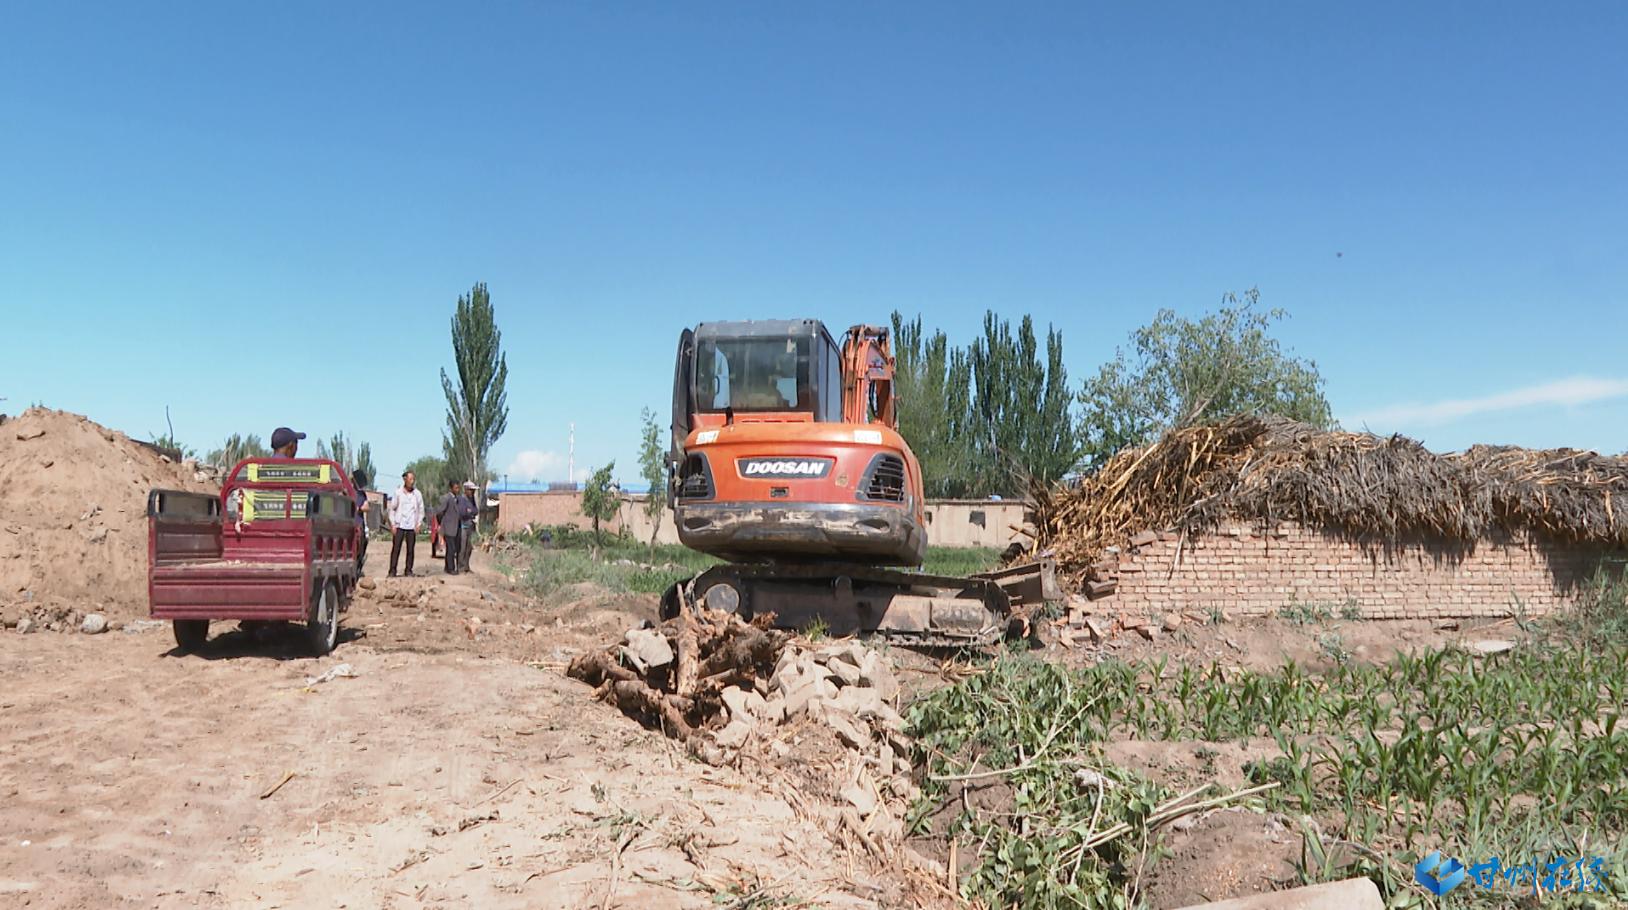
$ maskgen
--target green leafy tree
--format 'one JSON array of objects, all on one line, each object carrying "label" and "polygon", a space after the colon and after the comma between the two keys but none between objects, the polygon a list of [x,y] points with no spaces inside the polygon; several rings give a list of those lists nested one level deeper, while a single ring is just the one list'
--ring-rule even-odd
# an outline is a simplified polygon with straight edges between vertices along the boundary
[{"label": "green leafy tree", "polygon": [[456,374],[456,382],[442,369],[441,380],[447,404],[446,429],[443,435],[444,456],[455,472],[484,486],[491,477],[486,463],[490,449],[506,430],[506,360],[501,348],[501,334],[495,323],[494,311],[484,283],[477,283],[468,295],[459,297],[451,325]]},{"label": "green leafy tree", "polygon": [[330,459],[338,463],[342,468],[349,469],[351,456],[351,447],[350,442],[344,432],[334,434],[329,440],[318,439],[317,448],[317,457]]},{"label": "green leafy tree", "polygon": [[927,496],[954,497],[1021,494],[1030,480],[1051,483],[1075,468],[1080,452],[1073,410],[1074,394],[1069,390],[1060,332],[1048,328],[1043,353],[1031,317],[1024,316],[1014,333],[1011,323],[989,312],[985,317],[982,335],[965,349],[951,346],[942,330],[926,335],[919,318],[907,323],[896,312],[893,317],[897,382],[900,394],[900,430],[921,462]]},{"label": "green leafy tree", "polygon": [[[446,490],[449,482],[456,478],[455,474],[444,459],[433,455],[425,455],[408,464],[404,470],[414,472],[416,488],[423,491],[427,506],[433,499]],[[393,491],[396,484],[388,484],[388,489]]]},{"label": "green leafy tree", "polygon": [[364,475],[365,483],[374,483],[377,479],[376,469],[371,454],[371,448],[369,442],[363,442],[358,445],[355,455],[355,461],[352,467],[354,471],[360,471]]},{"label": "green leafy tree", "polygon": [[620,505],[617,486],[612,478],[614,467],[614,461],[594,471],[586,483],[582,494],[581,513],[591,519],[596,545],[602,546],[601,523],[615,518]]},{"label": "green leafy tree", "polygon": [[661,441],[661,428],[657,426],[655,413],[649,407],[641,411],[642,431],[639,460],[642,479],[648,484],[649,492],[645,505],[645,511],[652,524],[650,546],[653,551],[659,531],[661,518],[667,506],[668,498],[666,450]]},{"label": "green leafy tree", "polygon": [[263,458],[271,453],[257,434],[240,435],[235,433],[226,438],[222,445],[208,453],[205,459],[208,463],[222,470],[228,470],[241,461],[250,458]]},{"label": "green leafy tree", "polygon": [[971,410],[971,368],[964,351],[951,347],[942,329],[929,336],[924,332],[920,316],[906,323],[899,312],[892,313],[893,348],[896,361],[895,382],[899,400],[898,409],[899,430],[921,463],[926,495],[939,499],[976,495],[972,466],[977,461],[972,437],[967,433]]},{"label": "green leafy tree", "polygon": [[372,461],[370,445],[365,442],[355,446],[344,432],[334,434],[328,441],[319,439],[317,457],[332,459],[348,472],[360,470],[371,480],[375,479],[374,466]]},{"label": "green leafy tree", "polygon": [[1123,348],[1093,377],[1086,380],[1081,396],[1087,461],[1095,467],[1125,447],[1146,444],[1167,429],[1249,413],[1280,415],[1325,428],[1333,425],[1330,407],[1323,393],[1323,381],[1314,362],[1287,352],[1271,334],[1272,326],[1288,316],[1282,309],[1258,310],[1259,292],[1253,288],[1242,295],[1225,294],[1220,309],[1195,320],[1179,317],[1169,309],[1161,310],[1150,324],[1133,332],[1129,351]]},{"label": "green leafy tree", "polygon": [[987,492],[1021,494],[1029,481],[1051,485],[1076,467],[1081,451],[1072,408],[1074,397],[1068,386],[1060,331],[1048,327],[1043,358],[1031,316],[1023,316],[1014,335],[1010,323],[991,312],[986,312],[982,337],[975,340],[968,353],[974,386],[973,411],[975,438],[981,449],[976,464],[978,486]]}]

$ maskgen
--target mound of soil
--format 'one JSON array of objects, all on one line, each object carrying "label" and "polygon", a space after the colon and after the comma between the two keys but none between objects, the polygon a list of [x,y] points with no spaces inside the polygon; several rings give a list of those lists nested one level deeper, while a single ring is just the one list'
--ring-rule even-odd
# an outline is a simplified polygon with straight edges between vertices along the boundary
[{"label": "mound of soil", "polygon": [[0,602],[68,601],[118,617],[138,616],[146,612],[147,527],[145,513],[147,495],[152,488],[210,491],[218,489],[190,463],[176,463],[153,449],[79,415],[36,407],[0,424]]}]

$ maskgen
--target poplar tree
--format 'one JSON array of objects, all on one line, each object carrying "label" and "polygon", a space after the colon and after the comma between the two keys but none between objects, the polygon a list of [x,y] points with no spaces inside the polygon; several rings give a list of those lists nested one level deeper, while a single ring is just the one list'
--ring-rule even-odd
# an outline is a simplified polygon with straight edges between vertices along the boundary
[{"label": "poplar tree", "polygon": [[446,429],[443,436],[444,453],[452,474],[484,486],[489,477],[487,455],[506,429],[507,412],[505,388],[507,375],[506,359],[501,348],[501,334],[495,323],[494,311],[485,284],[477,282],[468,295],[460,296],[450,323],[457,381],[442,370],[441,380],[447,404]]}]

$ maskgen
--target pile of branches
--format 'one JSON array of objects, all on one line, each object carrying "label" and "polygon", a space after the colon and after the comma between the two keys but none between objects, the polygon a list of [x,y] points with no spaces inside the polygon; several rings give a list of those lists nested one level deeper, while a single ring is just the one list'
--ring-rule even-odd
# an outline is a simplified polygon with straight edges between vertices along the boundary
[{"label": "pile of branches", "polygon": [[1078,569],[1145,529],[1202,532],[1228,521],[1249,520],[1268,527],[1287,520],[1359,538],[1391,540],[1425,538],[1467,543],[1501,533],[1616,546],[1628,546],[1628,523],[1617,512],[1628,496],[1628,459],[1566,449],[1547,450],[1478,446],[1461,453],[1436,454],[1409,437],[1323,430],[1282,418],[1242,415],[1218,424],[1176,428],[1146,447],[1125,450],[1078,484],[1037,492],[1035,518],[1040,547],[1052,549],[1062,566]]},{"label": "pile of branches", "polygon": [[566,675],[597,687],[596,696],[614,705],[630,717],[683,741],[729,720],[722,695],[725,689],[770,677],[789,636],[772,628],[773,614],[761,614],[748,623],[733,613],[685,610],[655,629],[631,630],[625,643],[604,651],[587,653],[572,660]]}]

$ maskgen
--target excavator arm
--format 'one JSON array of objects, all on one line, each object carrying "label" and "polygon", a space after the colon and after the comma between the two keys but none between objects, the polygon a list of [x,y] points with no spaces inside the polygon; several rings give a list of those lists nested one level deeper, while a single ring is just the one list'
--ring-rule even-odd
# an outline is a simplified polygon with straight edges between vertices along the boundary
[{"label": "excavator arm", "polygon": [[897,395],[894,384],[895,359],[891,351],[888,328],[861,324],[851,327],[845,334],[841,352],[843,384],[843,417],[847,424],[881,423],[891,429],[897,429]]}]

